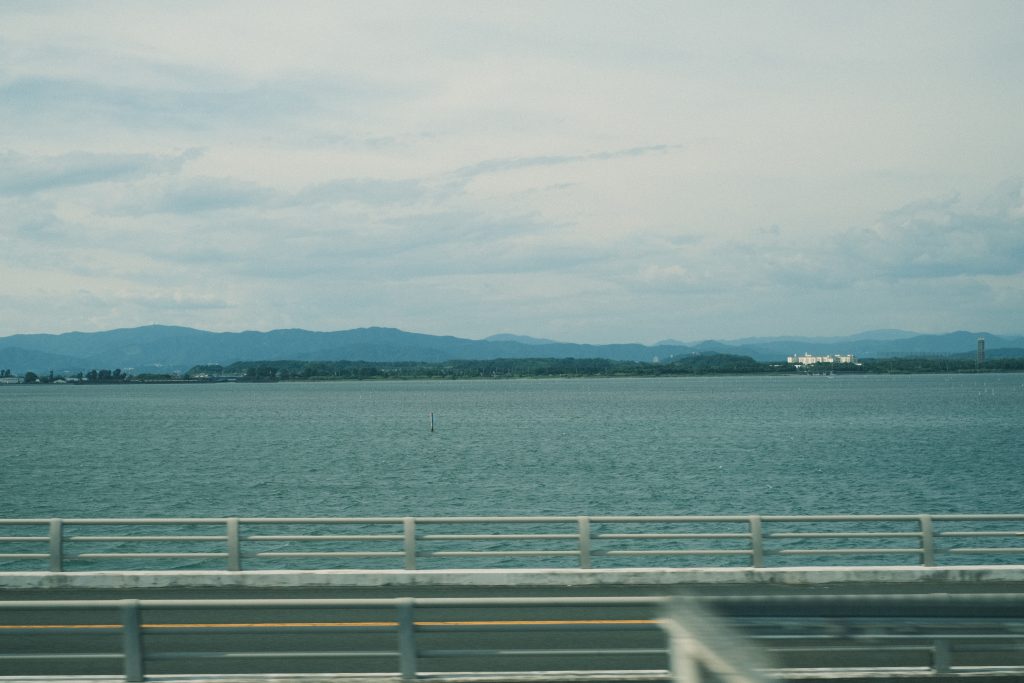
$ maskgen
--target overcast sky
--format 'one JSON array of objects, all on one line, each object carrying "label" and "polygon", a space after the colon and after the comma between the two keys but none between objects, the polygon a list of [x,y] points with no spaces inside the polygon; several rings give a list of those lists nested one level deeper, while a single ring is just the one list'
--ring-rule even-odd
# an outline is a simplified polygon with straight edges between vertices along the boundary
[{"label": "overcast sky", "polygon": [[224,331],[294,327],[325,331],[375,326],[475,338],[506,332],[581,342],[725,339],[753,335],[839,335],[870,329],[1024,333],[1024,2],[480,2],[0,2],[0,333],[92,331],[157,323]]}]

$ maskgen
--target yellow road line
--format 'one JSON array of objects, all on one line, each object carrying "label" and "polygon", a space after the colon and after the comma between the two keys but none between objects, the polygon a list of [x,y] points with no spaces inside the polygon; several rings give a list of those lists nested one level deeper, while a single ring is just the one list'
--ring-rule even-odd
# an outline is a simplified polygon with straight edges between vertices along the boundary
[{"label": "yellow road line", "polygon": [[[143,624],[145,629],[195,628],[200,629],[241,628],[336,627],[396,627],[399,623],[391,621],[375,621],[371,622],[267,622],[245,623],[165,623]],[[622,625],[653,624],[657,622],[647,619],[634,619],[632,620],[509,620],[487,621],[416,621],[415,626],[504,626],[523,625],[527,626],[542,625]],[[120,628],[120,624],[45,624],[41,625],[0,625],[4,629],[29,630],[65,629],[99,629]]]},{"label": "yellow road line", "polygon": [[434,626],[439,625],[467,626],[490,625],[577,625],[610,624],[624,625],[629,624],[655,624],[654,620],[501,620],[497,621],[435,621],[415,622],[416,625]]},{"label": "yellow road line", "polygon": [[47,625],[0,625],[0,628],[6,629],[29,630],[64,629],[97,629],[120,628],[120,624],[112,624],[108,625],[102,624],[90,624],[86,625],[74,624],[49,624]]}]

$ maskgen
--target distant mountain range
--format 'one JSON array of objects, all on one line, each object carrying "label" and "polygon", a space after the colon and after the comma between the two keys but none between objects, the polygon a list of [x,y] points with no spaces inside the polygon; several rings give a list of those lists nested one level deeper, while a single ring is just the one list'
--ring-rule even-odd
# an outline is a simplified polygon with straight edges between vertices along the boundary
[{"label": "distant mountain range", "polygon": [[460,359],[529,358],[603,358],[626,361],[665,361],[682,355],[724,353],[749,356],[761,362],[784,361],[787,355],[851,353],[859,357],[931,356],[974,356],[978,337],[985,337],[988,356],[1024,356],[1024,336],[999,336],[987,333],[962,331],[938,335],[923,335],[897,330],[882,330],[843,337],[769,337],[721,341],[681,342],[670,339],[655,345],[629,344],[594,345],[569,343],[505,334],[478,340],[404,332],[397,329],[376,327],[330,332],[289,329],[260,332],[217,333],[182,327],[155,325],[91,333],[14,335],[0,338],[0,367],[22,375],[25,371],[65,373],[107,368],[139,372],[181,372],[201,363],[226,365],[239,361],[272,360],[360,360],[374,362],[422,361],[431,362]]}]

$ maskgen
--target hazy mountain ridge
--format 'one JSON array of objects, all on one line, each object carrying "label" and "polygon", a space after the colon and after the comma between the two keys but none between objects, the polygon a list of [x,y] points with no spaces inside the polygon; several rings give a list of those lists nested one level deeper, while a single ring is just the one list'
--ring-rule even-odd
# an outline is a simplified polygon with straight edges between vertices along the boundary
[{"label": "hazy mountain ridge", "polygon": [[869,338],[866,333],[844,337],[811,338],[807,337],[755,338],[727,341],[710,340],[692,344],[577,344],[504,334],[481,340],[406,332],[393,328],[373,327],[323,333],[299,329],[282,329],[265,332],[212,332],[183,327],[155,325],[90,333],[16,335],[0,338],[0,367],[15,372],[75,372],[98,368],[132,368],[135,372],[182,371],[197,364],[228,364],[239,361],[270,360],[358,360],[375,362],[406,361],[485,360],[499,358],[604,358],[612,360],[649,362],[702,353],[744,354],[762,362],[783,361],[787,355],[802,354],[852,353],[861,357],[974,354],[978,337],[985,337],[987,350],[997,357],[1000,349],[1024,349],[1024,337],[962,331],[939,335],[922,335],[896,330],[877,331],[882,338]]},{"label": "hazy mountain ridge", "polygon": [[695,342],[688,342],[671,339],[659,341],[654,345],[681,345],[692,346],[704,343],[716,342],[732,347],[781,343],[801,344],[806,343],[834,343],[839,344],[865,340],[886,341],[922,336],[921,333],[895,329],[877,329],[858,333],[851,335],[828,337],[813,337],[794,335],[763,337],[751,337],[723,340],[707,340]]},{"label": "hazy mountain ridge", "polygon": [[543,338],[537,338],[529,336],[504,333],[492,335],[486,338],[482,341],[497,342],[505,342],[510,341],[533,345],[560,343],[554,340]]}]

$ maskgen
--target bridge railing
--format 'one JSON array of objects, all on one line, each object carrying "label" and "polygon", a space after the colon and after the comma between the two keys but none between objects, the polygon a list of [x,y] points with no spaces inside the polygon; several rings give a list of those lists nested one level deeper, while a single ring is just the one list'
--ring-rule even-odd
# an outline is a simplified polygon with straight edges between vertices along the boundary
[{"label": "bridge railing", "polygon": [[1024,514],[925,514],[917,515],[552,516],[544,517],[194,518],[0,519],[0,571],[36,569],[58,572],[97,567],[129,569],[178,568],[219,568],[228,570],[298,568],[356,568],[430,569],[465,567],[688,567],[743,566],[753,567],[881,565],[992,565],[1024,562]]},{"label": "bridge railing", "polygon": [[[161,674],[186,672],[197,673],[238,673],[236,662],[251,662],[243,671],[252,673],[252,662],[265,662],[269,673],[287,663],[305,662],[322,673],[350,673],[391,674],[409,682],[429,670],[432,681],[448,662],[456,662],[456,668],[473,666],[459,675],[497,673],[517,660],[528,662],[527,671],[537,673],[534,660],[546,658],[568,659],[594,673],[604,672],[601,663],[612,658],[633,663],[632,668],[614,670],[625,677],[669,677],[667,644],[656,616],[664,597],[569,598],[442,598],[178,600],[104,600],[0,601],[0,670],[12,671],[41,662],[50,674],[68,662],[79,673],[84,663],[99,663],[106,675],[119,666],[127,683],[144,682],[147,673],[159,667]],[[589,643],[599,631],[652,631],[656,636],[643,644],[617,647]],[[631,610],[628,620],[580,618],[580,609]],[[87,652],[67,639],[107,636],[107,650]],[[16,652],[3,649],[4,636],[20,637]],[[255,649],[250,646],[263,634],[273,637],[268,648]],[[494,616],[507,609],[517,610],[518,619],[510,620]],[[39,612],[54,612],[53,623],[39,624]],[[60,643],[71,651],[55,652],[54,638],[65,638]],[[74,617],[91,621],[85,626],[67,621]],[[178,623],[183,616],[208,623]],[[225,610],[230,610],[231,623],[222,623]],[[209,619],[194,614],[199,611],[210,614]],[[249,650],[231,650],[243,643]]]},{"label": "bridge railing", "polygon": [[[666,623],[667,632],[697,641],[690,649],[702,658],[688,667],[704,668],[718,664],[714,656],[732,655],[732,661],[723,662],[716,669],[725,673],[739,665],[786,679],[814,678],[893,679],[915,676],[924,678],[977,677],[1020,679],[1024,672],[1024,594],[926,594],[911,595],[827,595],[723,596],[711,598],[675,598],[668,613],[675,617]],[[673,643],[673,665],[677,671],[689,664],[677,656],[678,645]],[[709,619],[700,616],[705,609],[713,616]]]},{"label": "bridge railing", "polygon": [[629,680],[673,679],[681,683],[724,680],[751,683],[776,679],[952,675],[1009,676],[1018,681],[1024,673],[1024,594],[923,594],[915,595],[840,595],[693,597],[440,598],[349,599],[0,601],[0,671],[57,676],[65,666],[80,674],[87,666],[97,673],[122,672],[127,683],[143,682],[148,674],[274,673],[286,662],[304,662],[309,673],[378,673],[413,681],[419,678],[439,679],[506,674],[511,670],[535,680],[565,680],[565,671]]}]

